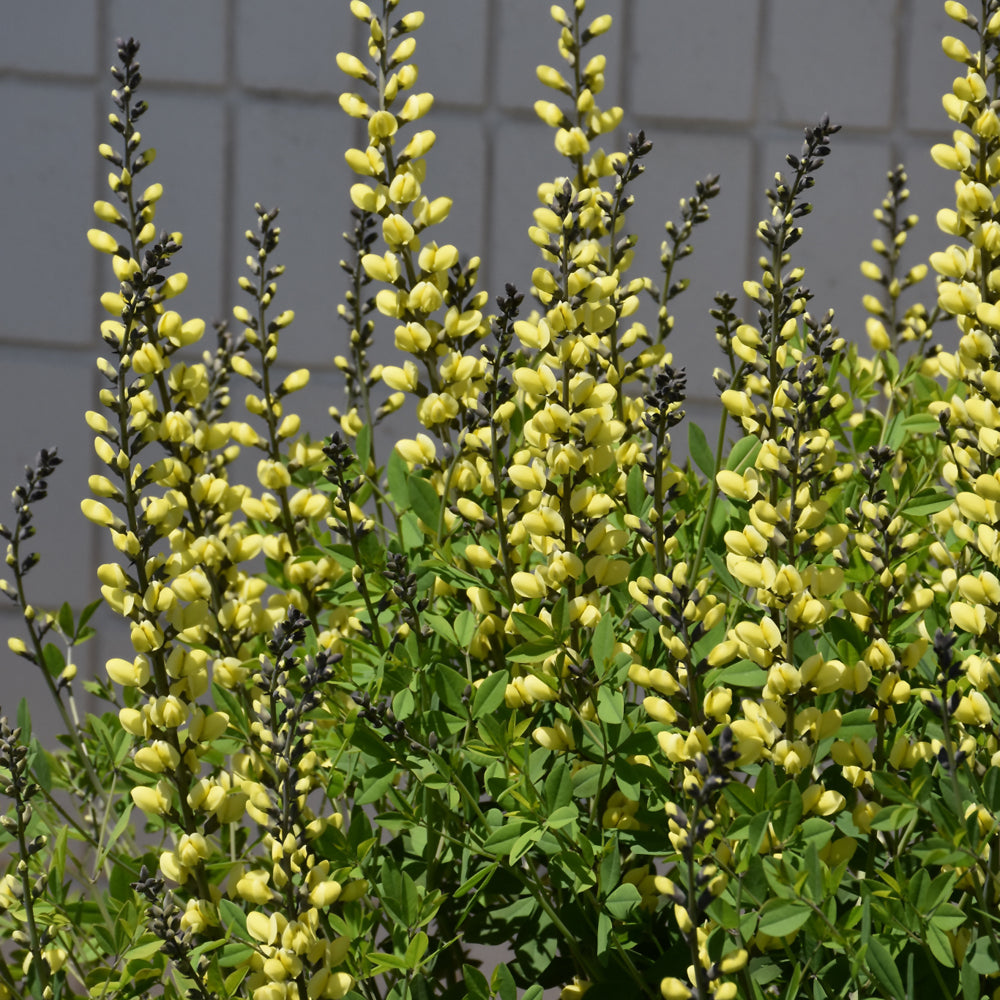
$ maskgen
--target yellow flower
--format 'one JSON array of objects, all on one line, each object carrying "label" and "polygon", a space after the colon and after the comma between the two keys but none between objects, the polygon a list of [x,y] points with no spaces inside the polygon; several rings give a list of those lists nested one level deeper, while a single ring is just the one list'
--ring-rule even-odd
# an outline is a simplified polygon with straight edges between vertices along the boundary
[{"label": "yellow flower", "polygon": [[688,1000],[692,994],[690,987],[681,980],[675,977],[669,977],[663,979],[660,984],[661,994],[664,1000]]},{"label": "yellow flower", "polygon": [[950,608],[951,618],[955,626],[963,631],[977,635],[981,635],[987,628],[987,618],[985,608],[981,605],[973,605],[963,602],[953,602]]},{"label": "yellow flower", "polygon": [[589,151],[590,145],[583,131],[577,126],[568,129],[560,127],[556,133],[554,142],[556,150],[562,155],[568,157],[575,157],[584,155]]},{"label": "yellow flower", "polygon": [[722,470],[716,474],[716,482],[721,492],[731,499],[749,501],[757,495],[759,488],[759,477],[756,469],[750,467],[741,475],[733,470]]},{"label": "yellow flower", "polygon": [[320,908],[326,907],[337,901],[341,893],[341,887],[340,883],[334,880],[325,880],[320,882],[311,889],[309,896],[309,901],[311,905]]},{"label": "yellow flower", "polygon": [[162,779],[155,787],[143,786],[138,786],[131,789],[130,793],[135,805],[144,812],[155,815],[162,815],[170,809],[172,796],[170,783]]},{"label": "yellow flower", "polygon": [[545,595],[547,588],[538,578],[535,574],[523,571],[513,573],[511,584],[515,592],[520,596],[528,599],[539,598]]},{"label": "yellow flower", "polygon": [[118,242],[110,234],[98,229],[89,229],[86,235],[91,246],[103,253],[113,254],[117,252],[118,246]]},{"label": "yellow flower", "polygon": [[245,900],[256,905],[262,905],[270,902],[273,897],[273,890],[268,887],[269,873],[263,870],[256,870],[248,873],[239,879],[236,886],[236,892]]},{"label": "yellow flower", "polygon": [[538,727],[533,730],[532,737],[543,748],[555,751],[562,751],[576,748],[571,729],[560,719],[556,719],[552,727]]},{"label": "yellow flower", "polygon": [[413,227],[402,215],[394,214],[387,217],[383,222],[383,237],[391,249],[396,250],[407,246],[413,241],[415,234]]},{"label": "yellow flower", "polygon": [[597,16],[585,30],[585,34],[593,38],[605,33],[611,28],[613,21],[611,14]]},{"label": "yellow flower", "polygon": [[158,649],[162,646],[164,639],[164,634],[154,623],[144,620],[133,625],[131,631],[131,640],[133,647],[137,653],[143,653]]},{"label": "yellow flower", "polygon": [[953,36],[945,36],[942,40],[942,48],[946,56],[951,59],[961,62],[968,62],[971,58],[971,53],[967,45],[959,39]]},{"label": "yellow flower", "polygon": [[411,160],[420,158],[426,155],[434,145],[436,141],[436,134],[430,129],[418,131],[413,135],[401,154],[404,157]]},{"label": "yellow flower", "polygon": [[733,389],[727,389],[721,395],[721,400],[723,405],[729,413],[741,417],[752,417],[756,411],[753,402],[745,392]]},{"label": "yellow flower", "polygon": [[81,511],[87,519],[99,525],[109,527],[117,522],[118,519],[112,513],[108,507],[98,501],[86,497],[81,503]]},{"label": "yellow flower", "polygon": [[412,94],[408,97],[399,113],[399,120],[405,122],[414,121],[426,115],[432,107],[434,98],[431,93],[424,92],[419,94]]},{"label": "yellow flower", "polygon": [[372,76],[367,67],[355,56],[349,53],[341,52],[336,55],[336,62],[339,69],[349,76],[358,79],[366,79]]},{"label": "yellow flower", "polygon": [[368,130],[370,138],[376,141],[388,138],[394,135],[398,128],[397,118],[390,112],[382,110],[374,113],[369,120],[368,125]]},{"label": "yellow flower", "polygon": [[180,762],[180,756],[179,751],[164,740],[156,740],[148,746],[139,748],[136,752],[134,760],[136,766],[146,772],[155,774],[176,769]]}]

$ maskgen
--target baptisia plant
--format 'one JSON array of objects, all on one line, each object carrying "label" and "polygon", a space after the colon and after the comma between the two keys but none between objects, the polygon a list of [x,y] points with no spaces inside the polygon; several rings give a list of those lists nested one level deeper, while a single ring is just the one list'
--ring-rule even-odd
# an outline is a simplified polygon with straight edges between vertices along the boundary
[{"label": "baptisia plant", "polygon": [[[101,466],[81,510],[109,533],[117,558],[97,568],[103,603],[128,626],[102,677],[82,681],[104,710],[80,718],[73,648],[91,635],[94,609],[45,611],[29,602],[33,506],[44,500],[59,457],[45,450],[15,492],[5,589],[24,616],[10,648],[42,671],[67,729],[58,750],[38,743],[26,705],[0,729],[4,800],[0,998],[474,1000],[600,997],[739,998],[1000,996],[998,715],[1000,432],[998,220],[1000,2],[944,5],[957,32],[943,47],[961,70],[943,104],[957,131],[931,155],[956,177],[956,204],[937,217],[952,243],[929,259],[939,279],[931,308],[915,300],[929,269],[908,257],[907,173],[890,171],[866,275],[867,347],[848,334],[794,258],[838,127],[825,119],[809,129],[768,189],[758,274],[714,301],[719,426],[687,428],[688,459],[678,464],[671,446],[685,419],[686,373],[667,348],[695,228],[707,222],[719,178],[697,181],[651,262],[628,228],[652,146],[642,132],[616,139],[625,111],[601,106],[607,60],[597,49],[613,21],[581,1],[553,7],[559,65],[539,67],[538,116],[551,128],[561,174],[542,179],[524,250],[536,261],[529,290],[509,284],[494,300],[479,285],[479,258],[433,238],[453,202],[433,189],[432,95],[417,90],[416,35],[425,18],[391,0],[349,4],[367,44],[336,59],[351,84],[340,106],[364,125],[365,144],[344,153],[352,173],[344,303],[346,403],[328,427],[305,428],[292,404],[310,377],[281,363],[295,313],[282,302],[278,210],[255,205],[240,304],[199,357],[206,324],[176,311],[184,286],[182,236],[157,228],[154,154],[137,127],[146,113],[135,41],[118,43],[108,196],[88,239],[111,263],[98,399],[86,416]],[[400,408],[414,411],[420,430],[380,457],[374,430]],[[376,338],[394,336],[396,364],[371,363]],[[484,960],[481,945],[503,945],[506,961]]]}]

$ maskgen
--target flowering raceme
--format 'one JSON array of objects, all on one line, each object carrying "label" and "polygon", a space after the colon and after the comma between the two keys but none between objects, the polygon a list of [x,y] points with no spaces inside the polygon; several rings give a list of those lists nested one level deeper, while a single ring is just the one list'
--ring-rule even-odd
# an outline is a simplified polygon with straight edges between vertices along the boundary
[{"label": "flowering raceme", "polygon": [[[27,717],[0,726],[10,863],[0,882],[0,921],[12,946],[0,965],[0,998],[162,995],[217,1000],[536,997],[558,985],[565,1000],[608,995],[716,1000],[799,992],[807,976],[827,996],[991,996],[998,992],[1000,611],[1000,418],[996,72],[1000,10],[948,1],[944,53],[960,68],[943,105],[955,131],[929,155],[955,178],[955,201],[936,218],[947,244],[930,256],[938,300],[932,310],[914,300],[929,267],[910,261],[907,171],[895,167],[875,214],[863,348],[838,331],[832,310],[818,311],[795,253],[838,127],[821,119],[774,177],[756,234],[763,256],[741,294],[714,297],[718,433],[689,423],[684,464],[673,441],[686,417],[688,378],[669,349],[682,264],[719,188],[715,176],[700,181],[665,228],[654,276],[630,227],[652,145],[641,130],[618,141],[624,110],[599,104],[612,68],[597,47],[616,24],[581,0],[550,6],[557,58],[538,68],[537,116],[550,130],[560,175],[541,179],[524,246],[532,256],[530,299],[509,283],[490,306],[478,259],[435,237],[453,202],[434,193],[434,96],[419,89],[417,36],[425,17],[393,0],[350,2],[364,48],[335,57],[349,84],[340,108],[358,123],[344,261],[345,406],[327,431],[303,426],[311,371],[284,363],[296,313],[284,303],[276,210],[257,205],[234,323],[199,355],[207,324],[183,315],[182,237],[156,228],[163,187],[140,177],[155,161],[141,134],[137,42],[119,42],[107,194],[87,239],[111,266],[97,400],[86,416],[99,462],[80,510],[113,544],[96,571],[103,604],[125,625],[88,690],[106,709],[80,720],[72,654],[96,609],[46,611],[29,604],[24,579],[39,557],[23,550],[59,459],[45,450],[13,494],[15,522],[0,527],[24,632],[8,648],[42,672],[68,730],[59,751],[42,751]],[[416,420],[386,459],[379,455],[378,424],[405,406]],[[515,958],[481,972],[468,948],[503,942]],[[67,864],[68,844],[87,842],[88,862]],[[398,355],[373,364],[376,336]]]}]

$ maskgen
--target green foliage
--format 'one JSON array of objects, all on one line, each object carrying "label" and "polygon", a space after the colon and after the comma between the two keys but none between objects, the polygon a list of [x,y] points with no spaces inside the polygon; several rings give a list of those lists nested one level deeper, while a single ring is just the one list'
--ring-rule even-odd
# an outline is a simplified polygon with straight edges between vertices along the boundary
[{"label": "green foliage", "polygon": [[[930,258],[939,279],[934,309],[901,302],[928,272],[902,263],[911,217],[902,167],[889,174],[866,304],[871,354],[840,337],[829,314],[815,315],[793,251],[837,127],[821,120],[768,192],[760,278],[743,284],[753,315],[745,319],[728,293],[714,300],[721,418],[714,434],[689,424],[687,463],[674,462],[670,439],[684,420],[686,380],[667,351],[680,266],[719,186],[708,177],[667,226],[656,279],[641,274],[628,218],[651,145],[641,132],[611,154],[592,145],[619,125],[623,110],[599,108],[606,60],[591,49],[612,21],[553,6],[560,56],[573,73],[538,67],[557,101],[538,101],[566,174],[543,187],[529,235],[538,253],[531,309],[509,284],[488,316],[476,259],[427,235],[452,205],[424,192],[434,132],[413,128],[432,109],[411,61],[423,15],[350,3],[369,40],[366,58],[341,53],[337,64],[361,88],[340,103],[367,126],[368,146],[345,152],[355,174],[345,302],[347,408],[310,437],[291,407],[309,372],[280,373],[281,343],[295,313],[274,311],[282,274],[276,211],[257,205],[235,334],[220,326],[215,347],[193,360],[206,326],[167,307],[185,288],[180,238],[153,225],[162,187],[135,183],[155,159],[135,125],[145,114],[135,41],[119,41],[111,122],[121,141],[99,151],[113,169],[90,243],[110,257],[117,290],[106,294],[99,408],[86,415],[105,474],[92,476],[82,513],[108,530],[119,559],[97,568],[103,603],[128,622],[131,642],[85,685],[107,708],[79,719],[73,647],[91,637],[95,608],[36,610],[27,597],[33,505],[44,500],[59,458],[45,450],[15,492],[5,591],[23,612],[25,634],[9,646],[42,673],[66,726],[57,750],[39,743],[26,704],[0,726],[3,785],[0,998],[267,1000],[535,1000],[556,986],[564,997],[795,998],[994,996],[1000,985],[1000,787],[997,728],[1000,711],[1000,292],[995,188],[1000,184],[999,11],[947,2],[946,13],[976,36],[977,52],[949,35],[944,52],[966,68],[943,103],[960,130],[932,156],[958,175],[956,206],[937,221],[957,242]],[[401,406],[414,406],[420,432],[379,457],[375,428]],[[371,365],[367,350],[392,329],[400,365]],[[259,452],[255,483],[237,482],[232,462],[241,451]],[[961,334],[953,353],[934,339],[947,313]],[[505,946],[508,961],[482,969],[475,948]],[[655,330],[638,320],[642,292],[656,303]]]}]

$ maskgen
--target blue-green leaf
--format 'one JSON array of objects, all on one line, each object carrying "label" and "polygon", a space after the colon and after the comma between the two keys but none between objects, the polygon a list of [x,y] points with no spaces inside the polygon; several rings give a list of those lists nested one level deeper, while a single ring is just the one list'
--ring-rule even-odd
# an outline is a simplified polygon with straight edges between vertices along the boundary
[{"label": "blue-green leaf", "polygon": [[496,711],[504,702],[506,687],[509,682],[509,674],[507,670],[500,670],[492,673],[485,678],[479,686],[474,695],[472,706],[472,714],[475,719],[479,719]]},{"label": "blue-green leaf", "polygon": [[406,462],[398,452],[393,450],[387,464],[387,473],[389,493],[397,508],[402,511],[410,508],[409,473]]},{"label": "blue-green leaf", "polygon": [[631,883],[623,883],[615,888],[606,899],[604,905],[607,912],[615,919],[626,919],[629,915],[641,901],[641,895],[637,887]]},{"label": "blue-green leaf", "polygon": [[769,899],[761,910],[759,929],[764,933],[776,937],[783,937],[792,933],[806,923],[811,915],[812,911],[806,903],[795,900]]},{"label": "blue-green leaf", "polygon": [[889,990],[891,995],[895,997],[904,997],[904,987],[901,976],[891,954],[878,937],[870,937],[867,943],[867,950],[865,956],[866,966],[883,987]]},{"label": "blue-green leaf", "polygon": [[715,472],[715,460],[705,434],[699,425],[691,419],[688,424],[688,440],[689,452],[696,465],[705,476],[711,480]]}]

